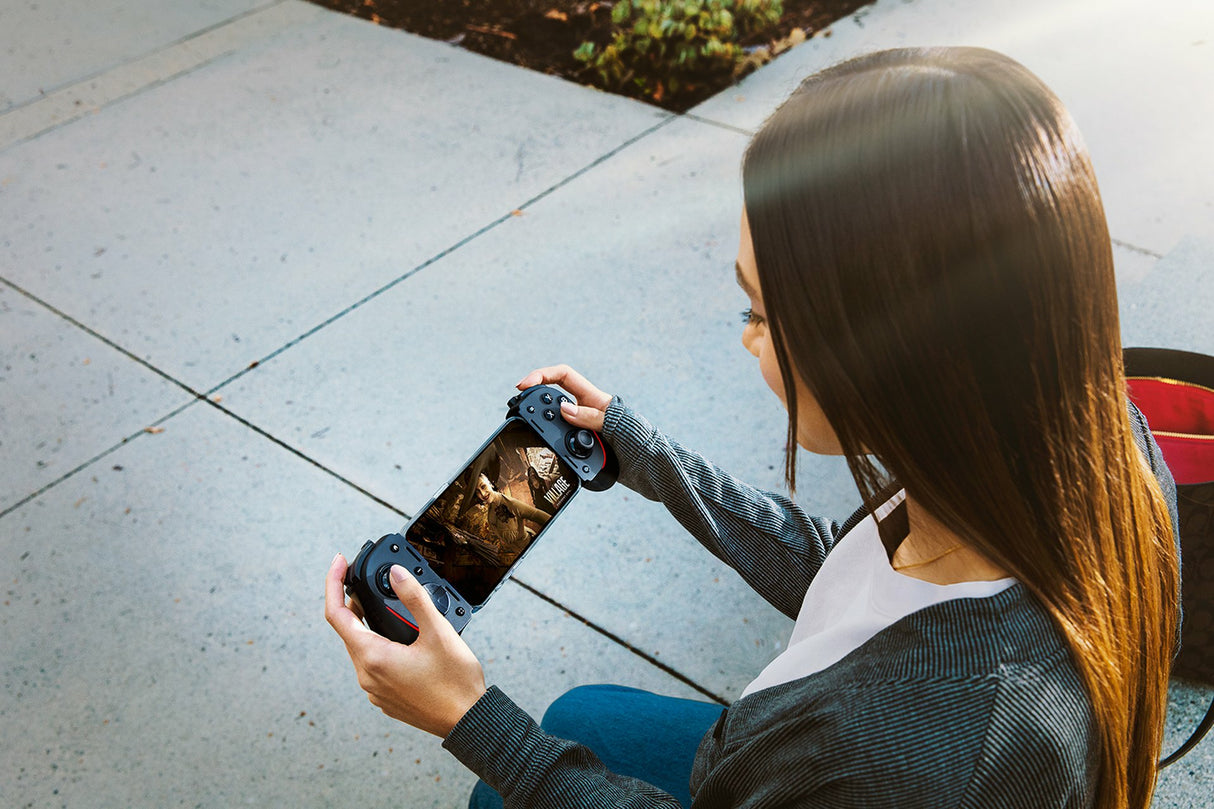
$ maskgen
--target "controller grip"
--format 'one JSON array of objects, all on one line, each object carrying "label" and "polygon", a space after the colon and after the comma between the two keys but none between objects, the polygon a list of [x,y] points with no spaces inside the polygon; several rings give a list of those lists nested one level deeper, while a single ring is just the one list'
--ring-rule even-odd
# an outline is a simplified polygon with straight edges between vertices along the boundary
[{"label": "controller grip", "polygon": [[588,490],[598,492],[604,491],[612,487],[618,479],[619,473],[619,463],[614,451],[607,442],[602,440],[600,435],[600,442],[605,454],[605,465],[591,480],[585,481],[581,484]]}]

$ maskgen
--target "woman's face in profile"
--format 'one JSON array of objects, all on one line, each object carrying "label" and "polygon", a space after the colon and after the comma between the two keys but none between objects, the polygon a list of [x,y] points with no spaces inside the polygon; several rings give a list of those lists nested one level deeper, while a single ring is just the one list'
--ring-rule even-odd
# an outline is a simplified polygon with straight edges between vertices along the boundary
[{"label": "woman's face in profile", "polygon": [[[747,215],[743,209],[740,226],[740,243],[735,267],[737,282],[749,298],[750,303],[742,336],[743,345],[759,362],[759,370],[765,382],[787,407],[787,400],[761,294],[757,267]],[[797,440],[799,445],[810,452],[827,455],[841,455],[842,450],[837,437],[816,400],[804,384],[797,380]]]}]

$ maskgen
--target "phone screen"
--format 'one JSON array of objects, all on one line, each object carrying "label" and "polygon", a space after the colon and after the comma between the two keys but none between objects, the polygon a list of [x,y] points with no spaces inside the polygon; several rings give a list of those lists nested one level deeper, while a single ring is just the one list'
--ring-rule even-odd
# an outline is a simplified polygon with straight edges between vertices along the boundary
[{"label": "phone screen", "polygon": [[508,572],[570,500],[580,484],[575,474],[523,420],[510,418],[409,527],[405,536],[436,572],[450,583],[477,610],[506,577]]}]

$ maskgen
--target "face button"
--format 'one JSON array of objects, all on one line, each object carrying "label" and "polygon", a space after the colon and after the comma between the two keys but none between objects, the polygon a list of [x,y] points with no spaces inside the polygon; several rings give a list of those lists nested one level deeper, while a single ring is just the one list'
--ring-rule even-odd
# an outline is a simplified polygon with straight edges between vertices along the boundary
[{"label": "face button", "polygon": [[440,585],[436,583],[429,583],[424,586],[429,593],[432,601],[440,613],[446,614],[450,606],[450,599],[446,590]]}]

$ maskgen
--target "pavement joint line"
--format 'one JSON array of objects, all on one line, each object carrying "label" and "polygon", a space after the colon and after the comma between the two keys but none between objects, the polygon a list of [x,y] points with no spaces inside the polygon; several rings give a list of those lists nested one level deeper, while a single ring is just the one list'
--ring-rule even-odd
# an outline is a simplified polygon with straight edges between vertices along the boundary
[{"label": "pavement joint line", "polygon": [[[426,268],[492,229],[515,217],[514,211],[500,217],[331,317],[232,376],[204,392],[199,392],[70,316],[5,278],[0,277],[1,282],[187,392],[194,398],[148,426],[158,426],[198,403],[204,402],[248,429],[408,520],[413,519],[407,513],[210,398],[217,391]],[[542,600],[554,606],[589,628],[717,703],[728,706],[728,701],[676,670],[550,596],[514,577],[516,584]],[[580,169],[531,198],[514,210],[523,211],[637,142],[683,116],[672,114],[640,133],[629,138]],[[0,512],[1,519],[146,433],[146,428],[130,436]],[[693,118],[700,122],[750,134],[706,119]]]},{"label": "pavement joint line", "polygon": [[129,350],[93,329],[72,316],[8,279],[0,276],[0,282],[55,315],[150,371],[176,386],[195,398],[204,398],[206,394],[201,393],[148,361],[136,355]]},{"label": "pavement joint line", "polygon": [[[717,703],[727,706],[729,702],[653,656],[637,648],[606,628],[592,621],[558,600],[513,576],[510,581],[545,602],[557,608],[574,619]],[[204,398],[204,402],[252,431],[310,464],[405,519],[407,525],[414,517],[320,462],[244,418],[215,402]]]},{"label": "pavement joint line", "polygon": [[[260,436],[404,518],[407,523],[413,519],[411,515],[251,422],[203,395],[199,395],[148,425],[155,428],[201,402],[206,404]],[[541,600],[555,607],[604,637],[717,703],[727,706],[729,702],[675,669],[636,647],[611,631],[582,615],[568,606],[516,577],[509,580]],[[129,436],[11,505],[0,510],[0,519],[18,510],[55,487],[95,464],[140,437],[149,434],[147,427]]]},{"label": "pavement joint line", "polygon": [[144,359],[140,357],[6,278],[0,277],[0,282],[72,325],[189,394],[192,398],[118,443],[81,464],[8,507],[0,511],[0,518],[77,474],[142,435],[147,434],[148,428],[157,427],[199,402],[204,402],[246,427],[391,510],[407,518],[407,514],[391,504],[254,424],[209,398],[222,384],[206,392],[200,392]]},{"label": "pavement joint line", "polygon": [[1155,251],[1145,248],[1140,247],[1124,241],[1116,239],[1111,239],[1112,244],[1132,252],[1157,259],[1163,258],[1163,255]]},{"label": "pavement joint line", "polygon": [[681,117],[701,123],[719,128],[749,137],[753,137],[757,132],[751,130],[698,115],[690,112],[683,113]]},{"label": "pavement joint line", "polygon": [[412,519],[406,512],[332,469],[264,429],[229,409],[206,397],[199,399],[253,432],[308,463],[365,496],[408,520]]},{"label": "pavement joint line", "polygon": [[547,189],[537,194],[508,213],[501,216],[432,256],[420,264],[349,305],[216,385],[206,392],[208,396],[237,380],[261,365],[271,360],[366,304],[385,293],[498,226],[516,217],[515,211],[524,211],[552,193],[586,173],[635,143],[674,121],[680,116],[670,115],[642,132],[631,137]]},{"label": "pavement joint line", "polygon": [[622,638],[588,619],[557,600],[513,576],[510,580],[537,597],[563,611],[573,618],[656,667],[720,705],[728,707],[730,702],[697,683],[677,670],[627,642]]},{"label": "pavement joint line", "polygon": [[83,79],[74,80],[40,96],[0,112],[0,153],[158,87],[201,69],[294,24],[321,15],[321,7],[285,0],[276,1],[216,23],[148,53],[108,67]]},{"label": "pavement joint line", "polygon": [[156,427],[168,421],[196,404],[198,400],[194,399],[184,403],[167,414],[131,435],[124,438],[118,443],[99,453],[92,458],[84,462],[11,505],[0,510],[0,519],[15,511],[108,456],[141,436],[149,434],[149,428]]},{"label": "pavement joint line", "polygon": [[174,41],[137,56],[128,57],[84,76],[67,80],[48,89],[40,88],[39,95],[22,102],[12,105],[0,112],[0,116],[35,105],[52,95],[66,89],[95,80],[108,73],[131,65],[163,51],[169,50],[246,17],[260,13],[273,6],[280,5],[289,0],[274,0],[263,7],[248,10],[185,35]]},{"label": "pavement joint line", "polygon": [[[395,512],[407,517],[404,512],[249,421],[210,399],[214,393],[314,334],[495,227],[515,217],[512,212],[500,217],[348,307],[262,358],[251,363],[247,367],[203,392],[198,391],[71,316],[6,278],[0,276],[0,282],[137,363],[188,393],[194,399],[150,426],[155,426],[177,414],[197,401],[206,402],[245,426]],[[580,169],[521,205],[517,210],[523,210],[652,133],[680,117],[671,114],[642,132],[626,140]],[[12,506],[0,511],[0,518],[78,473],[145,431],[141,431],[65,474]]]},{"label": "pavement joint line", "polygon": [[[52,108],[61,99],[71,102],[75,109],[50,123],[23,126],[19,118],[14,126],[7,126],[14,119],[7,118],[8,112],[0,117],[0,154],[49,133],[70,125],[84,118],[98,114],[113,105],[136,97],[220,60],[232,53],[228,52],[196,64],[178,73],[151,81],[133,89],[127,93],[106,98],[102,103],[91,106],[84,105],[72,91],[79,85],[73,85],[58,93],[50,95],[35,104],[45,103]],[[19,112],[15,116],[38,119],[47,117],[38,115],[41,107],[30,107],[28,117]],[[57,115],[53,110],[51,116]]]}]

